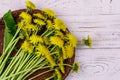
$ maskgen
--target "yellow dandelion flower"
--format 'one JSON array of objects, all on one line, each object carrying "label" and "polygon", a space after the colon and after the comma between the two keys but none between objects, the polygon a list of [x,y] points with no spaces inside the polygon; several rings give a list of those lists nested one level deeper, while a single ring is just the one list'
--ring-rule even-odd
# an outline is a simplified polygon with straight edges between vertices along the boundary
[{"label": "yellow dandelion flower", "polygon": [[43,45],[40,44],[35,48],[42,53],[43,55],[44,53],[44,55],[49,53],[49,50]]},{"label": "yellow dandelion flower", "polygon": [[26,29],[25,28],[26,25],[24,21],[26,20],[22,20],[22,21],[17,23],[18,28],[22,29]]},{"label": "yellow dandelion flower", "polygon": [[29,35],[27,29],[24,27],[21,28],[22,32],[23,30],[23,35],[27,38],[25,39],[29,38]]},{"label": "yellow dandelion flower", "polygon": [[45,17],[40,13],[36,13],[34,14],[33,15],[33,16],[41,19],[45,20]]},{"label": "yellow dandelion flower", "polygon": [[34,35],[30,36],[30,42],[34,44],[41,43],[43,42],[42,38],[40,36],[32,34]]},{"label": "yellow dandelion flower", "polygon": [[25,1],[27,2],[25,2],[27,7],[31,9],[36,9],[36,7],[31,1],[27,0]]},{"label": "yellow dandelion flower", "polygon": [[62,47],[63,59],[67,59],[68,58],[65,47]]},{"label": "yellow dandelion flower", "polygon": [[62,57],[60,57],[59,61],[60,59],[60,63],[59,66],[62,73],[65,73],[65,69],[63,64],[63,60],[64,61]]},{"label": "yellow dandelion flower", "polygon": [[66,53],[68,58],[72,58],[74,54],[74,47],[67,45],[66,47],[65,45]]},{"label": "yellow dandelion flower", "polygon": [[23,24],[20,22],[17,24],[18,28],[22,29],[23,28]]},{"label": "yellow dandelion flower", "polygon": [[33,22],[41,26],[45,25],[45,22],[43,20],[37,19],[32,20],[35,21]]},{"label": "yellow dandelion flower", "polygon": [[59,37],[57,36],[54,36],[50,37],[50,39],[51,44],[53,44],[59,46],[59,47],[63,47],[64,41]]},{"label": "yellow dandelion flower", "polygon": [[63,39],[64,39],[64,35],[61,31],[57,30],[56,29],[55,35],[61,37]]},{"label": "yellow dandelion flower", "polygon": [[46,45],[49,45],[50,43],[49,38],[48,37],[44,37],[43,39]]},{"label": "yellow dandelion flower", "polygon": [[49,51],[48,48],[47,48],[43,45],[39,44],[36,49],[42,53],[43,56],[44,54],[46,58],[51,65],[52,69],[56,64],[52,56],[51,56]]},{"label": "yellow dandelion flower", "polygon": [[66,47],[62,47],[63,59],[65,59],[72,58],[74,54],[74,47],[73,47],[69,45],[64,46]]},{"label": "yellow dandelion flower", "polygon": [[54,28],[58,30],[62,30],[65,31],[66,30],[66,26],[62,20],[58,18],[54,19]]},{"label": "yellow dandelion flower", "polygon": [[53,22],[52,24],[51,20],[47,20],[47,26],[46,24],[47,28],[55,28],[53,26]]},{"label": "yellow dandelion flower", "polygon": [[32,30],[32,31],[37,33],[38,29],[35,25],[31,24],[26,24],[25,27],[26,29],[31,30]]},{"label": "yellow dandelion flower", "polygon": [[71,33],[69,33],[65,36],[67,36],[67,40],[68,39],[71,46],[76,47],[77,43],[77,38]]},{"label": "yellow dandelion flower", "polygon": [[48,54],[46,55],[45,55],[47,59],[51,65],[52,68],[56,65],[55,62],[54,58],[49,54]]},{"label": "yellow dandelion flower", "polygon": [[26,28],[22,28],[23,31],[26,38],[27,39],[29,39],[29,34]]},{"label": "yellow dandelion flower", "polygon": [[24,20],[25,23],[31,23],[32,17],[31,15],[26,12],[22,12],[19,16],[20,17]]},{"label": "yellow dandelion flower", "polygon": [[61,72],[57,69],[55,69],[55,71],[57,75],[58,79],[62,78],[62,76]]},{"label": "yellow dandelion flower", "polygon": [[18,29],[19,27],[23,32],[23,36],[24,34],[27,38],[28,36],[27,29],[26,29],[24,24],[22,23],[24,22],[20,22],[16,25],[18,25]]},{"label": "yellow dandelion flower", "polygon": [[48,16],[53,17],[55,17],[55,14],[53,10],[47,9],[43,9],[43,13],[44,11]]},{"label": "yellow dandelion flower", "polygon": [[34,53],[39,57],[43,54],[42,53],[38,51]]},{"label": "yellow dandelion flower", "polygon": [[32,44],[31,44],[27,41],[25,40],[21,47],[24,52],[32,53],[33,52],[33,48],[34,48]]},{"label": "yellow dandelion flower", "polygon": [[35,25],[31,24],[26,24],[22,29],[24,32],[26,36],[26,38],[29,38],[30,34],[33,33],[31,34],[36,34],[38,31],[38,29]]}]

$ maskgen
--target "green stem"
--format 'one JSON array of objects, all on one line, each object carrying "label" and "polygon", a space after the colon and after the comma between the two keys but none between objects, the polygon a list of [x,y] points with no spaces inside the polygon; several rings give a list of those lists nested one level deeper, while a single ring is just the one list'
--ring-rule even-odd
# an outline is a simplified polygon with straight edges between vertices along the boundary
[{"label": "green stem", "polygon": [[72,65],[68,64],[62,64],[65,66],[71,67],[72,69]]},{"label": "green stem", "polygon": [[[23,53],[23,55],[26,54],[27,56],[26,57],[25,60],[23,59],[24,60],[22,64],[18,65],[17,70],[16,72],[18,72],[22,68],[30,58],[31,56],[31,54],[29,54],[27,55],[27,53]],[[22,59],[20,60],[20,63]],[[24,56],[23,56],[24,57]]]},{"label": "green stem", "polygon": [[34,54],[30,59],[24,66],[22,69],[22,70],[27,69],[31,66],[33,65],[31,64],[33,64],[37,61],[39,60],[37,58]]},{"label": "green stem", "polygon": [[14,42],[13,46],[11,46],[11,48],[8,53],[1,65],[0,68],[0,74],[2,74],[3,70],[5,67],[5,65],[9,57],[9,56],[13,50],[17,43],[19,39],[19,38],[14,41],[16,42],[12,41]]},{"label": "green stem", "polygon": [[52,31],[45,35],[47,37],[52,34],[55,30]]},{"label": "green stem", "polygon": [[1,63],[0,63],[1,65],[4,59],[5,58],[7,57],[5,56],[9,54],[7,53],[9,50],[10,50],[12,46],[16,41],[15,39],[11,44],[9,44],[7,48],[9,47],[8,51],[7,52],[5,52],[8,54],[3,53],[5,54],[0,55],[2,56],[1,57],[0,61]]},{"label": "green stem", "polygon": [[37,77],[47,73],[53,71],[55,69],[51,69],[47,71],[45,71],[35,76],[30,78],[29,80],[32,80]]},{"label": "green stem", "polygon": [[51,55],[57,54],[59,52],[52,52]]},{"label": "green stem", "polygon": [[[47,73],[53,71],[55,69],[51,69],[51,70],[46,71],[35,76],[29,79],[30,80],[32,80],[37,77]],[[62,64],[66,66],[72,67],[72,65],[68,64]],[[52,77],[50,77],[46,79],[51,79],[55,76],[50,76]]]},{"label": "green stem", "polygon": [[13,68],[9,75],[12,74],[14,74],[18,68],[20,64],[22,61],[23,60],[25,59],[23,58],[27,56],[23,53],[22,54],[22,50],[20,53],[20,57],[19,57],[17,62]]},{"label": "green stem", "polygon": [[8,45],[8,46],[5,50],[4,52],[3,50],[3,53],[4,55],[11,46],[10,45],[14,40],[18,34],[20,30],[21,29],[18,29],[15,34],[14,36]]},{"label": "green stem", "polygon": [[[31,57],[30,60],[24,65],[20,71],[23,71],[27,69],[32,68],[30,67],[34,65],[33,64],[38,61],[38,60],[34,55],[32,59]],[[13,78],[12,79],[16,78],[21,75],[18,75]],[[34,62],[34,63],[33,63],[33,62]]]},{"label": "green stem", "polygon": [[[26,78],[37,70],[38,70],[37,68],[35,71],[34,69],[31,73],[30,71],[28,75],[27,73],[27,76],[22,80],[26,79]],[[37,66],[40,66],[38,64],[37,62]],[[35,65],[35,64],[34,63],[34,65]]]},{"label": "green stem", "polygon": [[[10,75],[17,73],[18,71],[21,67],[22,65],[23,67],[22,63],[25,64],[23,63],[27,60],[25,59],[29,59],[26,57],[30,56],[23,52],[21,53],[22,55],[19,60],[17,64],[15,66],[13,70]],[[10,79],[11,80],[14,78]]]},{"label": "green stem", "polygon": [[47,29],[41,36],[43,37],[48,31],[49,33],[49,29]]},{"label": "green stem", "polygon": [[[15,74],[13,74],[6,77],[1,80],[5,80],[15,76],[19,74],[21,74],[27,71],[27,72],[30,71],[31,69],[27,69],[23,71],[21,71]],[[44,68],[40,68],[40,67],[37,68],[37,71],[38,69],[45,69],[45,68],[49,68],[50,66],[44,67]],[[33,68],[32,68],[33,69]]]},{"label": "green stem", "polygon": [[56,45],[49,51],[52,52],[57,46]]},{"label": "green stem", "polygon": [[18,29],[15,34],[11,41],[9,43],[5,50],[3,49],[4,50],[0,58],[0,65],[1,65],[3,61],[6,56],[6,54],[9,55],[7,53],[10,48],[13,44],[12,44],[14,40],[18,34],[20,30],[21,29]]},{"label": "green stem", "polygon": [[[31,64],[30,66],[26,66],[29,68],[34,67],[36,67],[36,65],[40,64],[44,59],[45,58],[41,58],[39,59],[38,57],[37,61],[33,61],[33,63],[34,64]],[[17,78],[18,79],[17,77],[20,77],[18,76],[15,77],[11,80],[13,80]],[[20,71],[24,69],[25,70],[24,68],[20,70]],[[28,62],[30,61],[26,62],[27,65]],[[34,62],[36,62],[38,63],[34,63]],[[24,64],[23,68],[25,66]],[[17,72],[18,72],[18,71],[17,70]],[[22,73],[22,75],[23,75],[23,74]]]},{"label": "green stem", "polygon": [[[19,66],[18,67],[16,66],[15,69],[13,68],[14,70],[12,71],[12,74],[9,75],[14,75],[15,74],[20,75],[16,73],[19,73],[20,71],[23,71],[32,67],[36,67],[38,64],[41,64],[41,61],[43,61],[45,58],[43,58],[43,60],[40,61],[34,61],[34,59],[33,59],[34,64],[33,65],[31,65],[32,62],[30,57],[30,60],[28,59],[27,62],[25,62],[25,65],[21,68],[21,70],[19,71],[19,68],[18,68]],[[25,72],[24,75],[23,74],[20,74],[21,77],[20,78],[17,78],[17,80],[20,79],[21,80],[27,74],[28,75],[28,73],[30,73],[30,71]],[[23,61],[20,60],[22,64],[19,64],[22,65],[24,60],[25,61],[24,59],[22,59]],[[33,70],[31,73],[35,72],[35,71],[39,69]],[[12,78],[12,80],[15,80],[16,79],[16,76],[14,78]],[[15,73],[13,73],[14,72],[14,70],[16,70],[17,69],[17,72],[15,71]],[[35,62],[39,62],[37,64]],[[24,58],[26,58],[25,56]],[[33,65],[35,65],[35,66],[33,66]],[[51,54],[52,55],[52,54]],[[18,62],[19,63],[19,62]],[[35,64],[36,64],[36,65]],[[44,65],[43,65],[44,66]],[[18,68],[18,69],[17,69]],[[32,69],[31,70],[32,70]],[[11,79],[10,80],[11,80]]]},{"label": "green stem", "polygon": [[11,72],[13,67],[18,60],[20,56],[21,55],[17,55],[20,53],[21,49],[20,48],[10,63],[7,67],[5,71],[2,75],[1,77],[3,77],[7,75]]},{"label": "green stem", "polygon": [[49,80],[55,77],[53,76],[50,77],[44,80]]},{"label": "green stem", "polygon": [[[19,75],[19,79],[18,77],[17,80],[21,80],[21,79],[24,80],[31,74],[38,70],[40,70],[42,67],[42,70],[47,63],[48,62],[42,62],[44,63],[39,64],[39,68],[37,70],[34,66],[34,69],[30,69],[32,70],[26,72],[20,76]],[[27,76],[26,77],[26,75],[27,75]],[[23,78],[24,78],[25,79],[23,79]]]}]

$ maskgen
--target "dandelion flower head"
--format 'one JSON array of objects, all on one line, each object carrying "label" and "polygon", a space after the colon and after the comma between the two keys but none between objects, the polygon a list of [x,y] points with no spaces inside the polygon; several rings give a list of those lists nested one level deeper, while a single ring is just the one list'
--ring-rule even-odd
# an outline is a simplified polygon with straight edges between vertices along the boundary
[{"label": "dandelion flower head", "polygon": [[53,11],[49,9],[43,9],[43,13],[44,11],[48,16],[53,17],[55,17],[55,15],[54,11]]},{"label": "dandelion flower head", "polygon": [[64,43],[64,42],[60,37],[56,36],[51,36],[50,39],[51,44],[58,45],[56,46],[62,47]]}]

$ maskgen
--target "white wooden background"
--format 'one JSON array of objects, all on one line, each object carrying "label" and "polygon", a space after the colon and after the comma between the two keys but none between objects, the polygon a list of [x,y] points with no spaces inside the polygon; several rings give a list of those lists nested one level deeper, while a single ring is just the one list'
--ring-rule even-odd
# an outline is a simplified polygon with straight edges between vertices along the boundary
[{"label": "white wooden background", "polygon": [[[40,9],[44,8],[48,8],[52,9],[56,12],[57,16],[61,18],[66,23],[68,27],[78,39],[80,41],[83,36],[86,37],[87,37],[88,33],[93,39],[93,48],[91,49],[87,48],[89,47],[82,46],[78,46],[76,50],[76,61],[78,61],[80,63],[81,67],[78,73],[70,73],[66,80],[120,80],[120,0],[31,0],[38,6],[36,7]],[[15,10],[18,9],[25,8],[25,3],[24,5],[25,0],[0,0],[0,17],[2,17],[5,12],[9,9]]]}]

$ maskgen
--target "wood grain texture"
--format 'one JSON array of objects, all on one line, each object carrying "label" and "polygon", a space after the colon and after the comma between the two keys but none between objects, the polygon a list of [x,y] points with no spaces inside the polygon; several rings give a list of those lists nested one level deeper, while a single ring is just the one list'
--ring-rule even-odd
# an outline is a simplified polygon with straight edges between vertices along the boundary
[{"label": "wood grain texture", "polygon": [[[66,24],[72,33],[77,37],[80,42],[82,38],[83,37],[87,37],[88,33],[93,39],[93,48],[91,49],[85,46],[82,46],[78,45],[76,51],[76,61],[78,61],[80,63],[81,67],[78,73],[70,73],[66,80],[120,80],[120,0],[32,0],[37,6],[37,8],[41,9],[45,8],[49,8],[54,10],[59,18],[61,18]],[[10,9],[15,10],[23,8],[25,8],[25,3],[24,5],[25,0],[0,0],[0,17],[2,17],[5,12]]]}]

